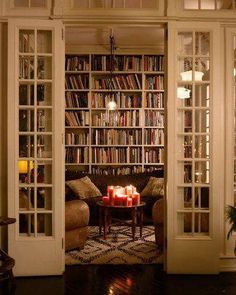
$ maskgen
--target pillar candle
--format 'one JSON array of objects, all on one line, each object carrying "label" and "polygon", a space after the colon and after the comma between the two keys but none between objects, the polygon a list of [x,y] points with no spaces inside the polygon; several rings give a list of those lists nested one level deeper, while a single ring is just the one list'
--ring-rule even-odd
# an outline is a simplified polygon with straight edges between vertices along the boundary
[{"label": "pillar candle", "polygon": [[110,198],[107,196],[103,196],[102,198],[104,206],[105,205],[109,205],[110,203]]},{"label": "pillar candle", "polygon": [[136,192],[136,194],[135,192],[132,196],[133,205],[139,205],[140,203],[140,194]]},{"label": "pillar candle", "polygon": [[132,197],[128,197],[127,200],[128,206],[132,206]]},{"label": "pillar candle", "polygon": [[123,198],[123,204],[124,206],[128,206],[128,195],[124,195]]},{"label": "pillar candle", "polygon": [[107,195],[111,198],[113,196],[114,190],[114,186],[108,186],[107,189]]},{"label": "pillar candle", "polygon": [[126,186],[125,189],[125,194],[130,195],[132,195],[132,185],[128,185],[130,186]]}]

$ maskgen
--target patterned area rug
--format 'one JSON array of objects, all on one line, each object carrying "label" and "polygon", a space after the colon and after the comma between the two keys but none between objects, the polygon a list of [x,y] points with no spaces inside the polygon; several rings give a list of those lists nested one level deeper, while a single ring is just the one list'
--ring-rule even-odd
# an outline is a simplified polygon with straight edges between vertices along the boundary
[{"label": "patterned area rug", "polygon": [[66,252],[66,265],[83,264],[152,264],[163,263],[163,256],[162,252],[155,243],[154,228],[153,226],[145,226],[143,229],[143,234],[142,238],[139,238],[139,230],[136,229],[136,237],[134,242],[131,235],[131,228],[127,226],[115,226],[111,227],[111,232],[107,235],[107,239],[105,241],[99,234],[98,226],[89,226],[89,237],[83,250],[74,250]]}]

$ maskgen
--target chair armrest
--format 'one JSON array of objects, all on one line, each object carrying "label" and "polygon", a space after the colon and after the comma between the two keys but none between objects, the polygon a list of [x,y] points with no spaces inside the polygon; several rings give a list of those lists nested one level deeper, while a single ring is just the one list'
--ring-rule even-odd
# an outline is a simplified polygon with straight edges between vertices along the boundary
[{"label": "chair armrest", "polygon": [[152,211],[152,216],[154,225],[161,224],[165,223],[164,222],[164,199],[162,198],[158,200],[157,200],[153,206]]}]

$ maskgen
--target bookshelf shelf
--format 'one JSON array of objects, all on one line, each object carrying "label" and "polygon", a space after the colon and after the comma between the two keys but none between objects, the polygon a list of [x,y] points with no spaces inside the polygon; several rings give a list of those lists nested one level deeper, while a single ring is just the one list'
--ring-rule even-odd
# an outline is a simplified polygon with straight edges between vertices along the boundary
[{"label": "bookshelf shelf", "polygon": [[[110,80],[110,64],[109,55],[103,54],[66,54],[65,97],[66,102],[65,115],[66,122],[65,131],[65,149],[66,169],[78,170],[98,174],[125,174],[156,170],[164,165],[164,118],[165,113],[164,80],[164,62],[163,55],[116,55],[115,69],[112,80]],[[106,105],[112,99],[118,104],[115,113],[115,121],[106,121],[107,112]]]}]

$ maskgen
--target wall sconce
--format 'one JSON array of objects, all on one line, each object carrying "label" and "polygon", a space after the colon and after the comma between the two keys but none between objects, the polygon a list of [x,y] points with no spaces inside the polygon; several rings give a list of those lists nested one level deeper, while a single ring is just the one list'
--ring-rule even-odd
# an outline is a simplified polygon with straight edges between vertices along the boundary
[{"label": "wall sconce", "polygon": [[182,99],[186,99],[190,98],[190,96],[191,90],[188,89],[184,87],[178,87],[177,90],[177,98]]},{"label": "wall sconce", "polygon": [[[193,77],[193,71],[191,70],[189,71],[181,72],[180,74],[182,82],[183,81],[192,81]],[[204,73],[200,71],[196,71],[194,72],[195,76],[195,81],[202,81],[202,80]]]}]

